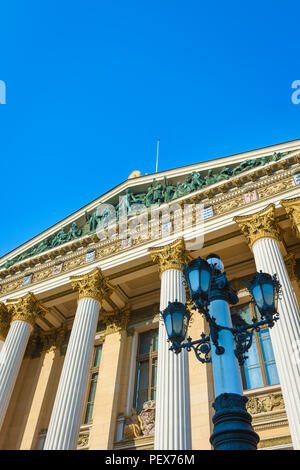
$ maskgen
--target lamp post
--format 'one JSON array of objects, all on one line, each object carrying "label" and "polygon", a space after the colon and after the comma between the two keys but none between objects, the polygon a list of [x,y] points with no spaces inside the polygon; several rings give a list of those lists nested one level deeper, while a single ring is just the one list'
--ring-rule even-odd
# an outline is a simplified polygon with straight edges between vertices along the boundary
[{"label": "lamp post", "polygon": [[184,266],[185,277],[194,306],[192,308],[203,314],[209,325],[209,336],[203,333],[200,339],[193,341],[190,337],[185,339],[190,317],[190,313],[185,305],[176,301],[169,304],[162,314],[169,340],[172,344],[170,348],[174,353],[179,354],[183,348],[190,352],[193,348],[198,360],[203,363],[212,362],[214,379],[215,399],[213,406],[216,412],[213,418],[214,429],[210,441],[215,450],[256,450],[259,437],[254,431],[251,424],[251,416],[246,410],[246,403],[248,399],[243,395],[243,391],[239,367],[248,358],[244,355],[252,345],[254,331],[259,331],[262,326],[267,325],[272,328],[279,317],[277,310],[277,301],[280,291],[280,285],[276,277],[262,272],[256,273],[252,281],[247,286],[260,314],[261,319],[253,318],[251,324],[245,324],[233,328],[231,318],[229,305],[238,303],[238,297],[236,292],[231,286],[224,271],[224,266],[218,255],[210,254],[205,260],[198,258]]}]

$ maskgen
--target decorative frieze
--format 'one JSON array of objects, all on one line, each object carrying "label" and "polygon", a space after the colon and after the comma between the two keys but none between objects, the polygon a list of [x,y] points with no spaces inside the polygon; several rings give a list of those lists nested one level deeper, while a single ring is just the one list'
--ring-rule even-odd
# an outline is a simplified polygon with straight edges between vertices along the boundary
[{"label": "decorative frieze", "polygon": [[282,393],[272,393],[266,396],[258,396],[249,398],[248,403],[247,401],[246,407],[247,411],[252,415],[257,415],[257,414],[270,412],[276,410],[281,410],[285,408],[284,402],[283,398]]},{"label": "decorative frieze", "polygon": [[259,198],[264,198],[288,189],[294,186],[293,180],[290,176],[290,178],[285,179],[273,184],[269,185],[263,187],[258,189]]},{"label": "decorative frieze", "polygon": [[242,232],[246,238],[248,243],[251,249],[256,241],[262,238],[272,238],[278,240],[282,240],[282,233],[275,216],[275,204],[270,204],[265,208],[253,214],[248,215],[244,216],[238,216],[233,219],[239,226]]},{"label": "decorative frieze", "polygon": [[286,446],[292,447],[292,440],[290,435],[285,435],[287,436],[280,436],[272,438],[266,439],[262,439],[258,444],[258,449],[265,449],[271,447],[275,447],[287,445]]}]

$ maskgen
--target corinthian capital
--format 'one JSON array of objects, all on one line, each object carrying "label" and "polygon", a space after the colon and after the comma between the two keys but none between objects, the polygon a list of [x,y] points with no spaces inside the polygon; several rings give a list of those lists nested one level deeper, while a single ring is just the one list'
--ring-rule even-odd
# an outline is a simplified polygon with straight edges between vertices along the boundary
[{"label": "corinthian capital", "polygon": [[263,238],[273,238],[279,241],[282,240],[282,233],[275,216],[275,208],[274,204],[271,204],[262,210],[250,215],[234,217],[234,221],[239,225],[240,229],[246,238],[248,243],[251,249],[255,241]]},{"label": "corinthian capital", "polygon": [[79,298],[84,298],[88,297],[92,298],[97,301],[101,304],[103,300],[109,298],[114,291],[114,287],[110,285],[102,273],[101,268],[96,268],[89,273],[85,274],[81,276],[74,276],[70,278],[72,283],[72,288],[79,291]]},{"label": "corinthian capital", "polygon": [[10,315],[6,306],[3,302],[0,302],[0,335],[4,338],[5,338],[8,332],[10,323]]},{"label": "corinthian capital", "polygon": [[186,261],[186,257],[185,244],[183,239],[179,239],[167,245],[148,249],[154,262],[159,265],[160,276],[164,271],[171,269],[183,270],[183,265]]},{"label": "corinthian capital", "polygon": [[11,322],[16,320],[23,321],[29,323],[32,328],[34,328],[35,322],[38,317],[43,317],[48,311],[37,299],[33,293],[29,292],[26,295],[18,299],[12,299],[7,301],[8,308],[11,318]]},{"label": "corinthian capital", "polygon": [[123,308],[112,312],[102,312],[104,321],[106,325],[106,335],[115,333],[122,330],[126,330],[130,316],[131,308],[130,304],[126,304]]},{"label": "corinthian capital", "polygon": [[281,204],[285,209],[291,221],[293,229],[295,233],[299,238],[300,236],[300,197],[296,197],[296,198],[281,200]]}]

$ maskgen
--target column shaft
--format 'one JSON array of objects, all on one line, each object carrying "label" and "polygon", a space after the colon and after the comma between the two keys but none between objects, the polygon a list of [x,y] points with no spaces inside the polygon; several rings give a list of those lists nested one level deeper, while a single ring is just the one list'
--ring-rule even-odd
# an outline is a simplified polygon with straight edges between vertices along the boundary
[{"label": "column shaft", "polygon": [[257,271],[261,270],[272,275],[276,273],[282,286],[282,298],[279,299],[278,310],[280,314],[280,319],[270,331],[271,339],[284,400],[294,447],[294,449],[300,449],[300,363],[297,351],[297,346],[299,346],[300,332],[300,319],[299,312],[291,284],[279,246],[276,240],[272,238],[262,238],[253,243],[253,250]]},{"label": "column shaft", "polygon": [[10,399],[19,371],[32,328],[28,322],[17,320],[12,322],[4,344],[0,353],[0,429],[1,429]]},{"label": "column shaft", "polygon": [[76,449],[81,422],[86,390],[91,362],[99,311],[99,305],[98,301],[88,297],[79,300],[65,359],[53,408],[44,448],[45,449],[63,449],[67,450]]},{"label": "column shaft", "polygon": [[[188,354],[185,350],[177,355],[169,351],[170,343],[167,342],[167,336],[164,324],[160,322],[159,329],[157,387],[155,435],[155,449],[160,450],[182,450],[191,449],[191,432],[190,409]],[[182,271],[175,269],[170,269],[162,272],[161,283],[161,292],[160,307],[161,311],[167,307],[168,303],[176,300],[183,303],[186,302],[185,290]]]}]

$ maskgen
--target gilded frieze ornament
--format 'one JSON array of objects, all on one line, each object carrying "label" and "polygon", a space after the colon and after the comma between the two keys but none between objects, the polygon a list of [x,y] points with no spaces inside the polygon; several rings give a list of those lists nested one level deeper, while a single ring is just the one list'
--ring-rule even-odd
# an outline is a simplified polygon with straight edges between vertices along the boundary
[{"label": "gilded frieze ornament", "polygon": [[30,324],[33,329],[37,318],[43,317],[48,311],[37,299],[33,293],[29,292],[26,295],[18,299],[11,299],[7,301],[8,310],[11,316],[11,322],[18,320],[26,322]]},{"label": "gilded frieze ornament", "polygon": [[249,399],[246,405],[246,409],[251,415],[279,410],[285,409],[285,405],[283,399],[282,393],[273,393],[266,396],[260,397],[253,397]]},{"label": "gilded frieze ornament", "polygon": [[234,217],[234,221],[239,225],[240,229],[246,238],[248,243],[251,249],[256,241],[262,238],[273,238],[277,240],[282,240],[282,233],[275,216],[275,204],[271,204],[262,210],[250,215]]},{"label": "gilded frieze ornament", "polygon": [[186,255],[185,244],[184,239],[181,238],[173,242],[168,245],[163,246],[149,249],[153,262],[159,264],[159,268],[160,276],[165,271],[171,269],[183,270],[183,265],[186,261],[187,253]]},{"label": "gilded frieze ornament", "polygon": [[6,306],[3,302],[0,302],[0,336],[3,338],[5,338],[8,332],[10,324],[10,315]]},{"label": "gilded frieze ornament", "polygon": [[130,314],[131,310],[130,304],[126,304],[122,309],[116,310],[112,312],[102,312],[104,322],[106,325],[106,329],[105,334],[112,334],[122,330],[126,330],[130,318]]},{"label": "gilded frieze ornament", "polygon": [[295,234],[299,237],[300,237],[300,197],[296,197],[296,198],[281,200],[281,204],[285,209],[291,221]]},{"label": "gilded frieze ornament", "polygon": [[92,298],[97,301],[101,304],[104,299],[108,299],[114,291],[114,287],[110,285],[104,276],[100,268],[96,268],[89,273],[79,276],[74,276],[70,278],[72,283],[72,288],[79,291],[79,299],[88,297]]}]

